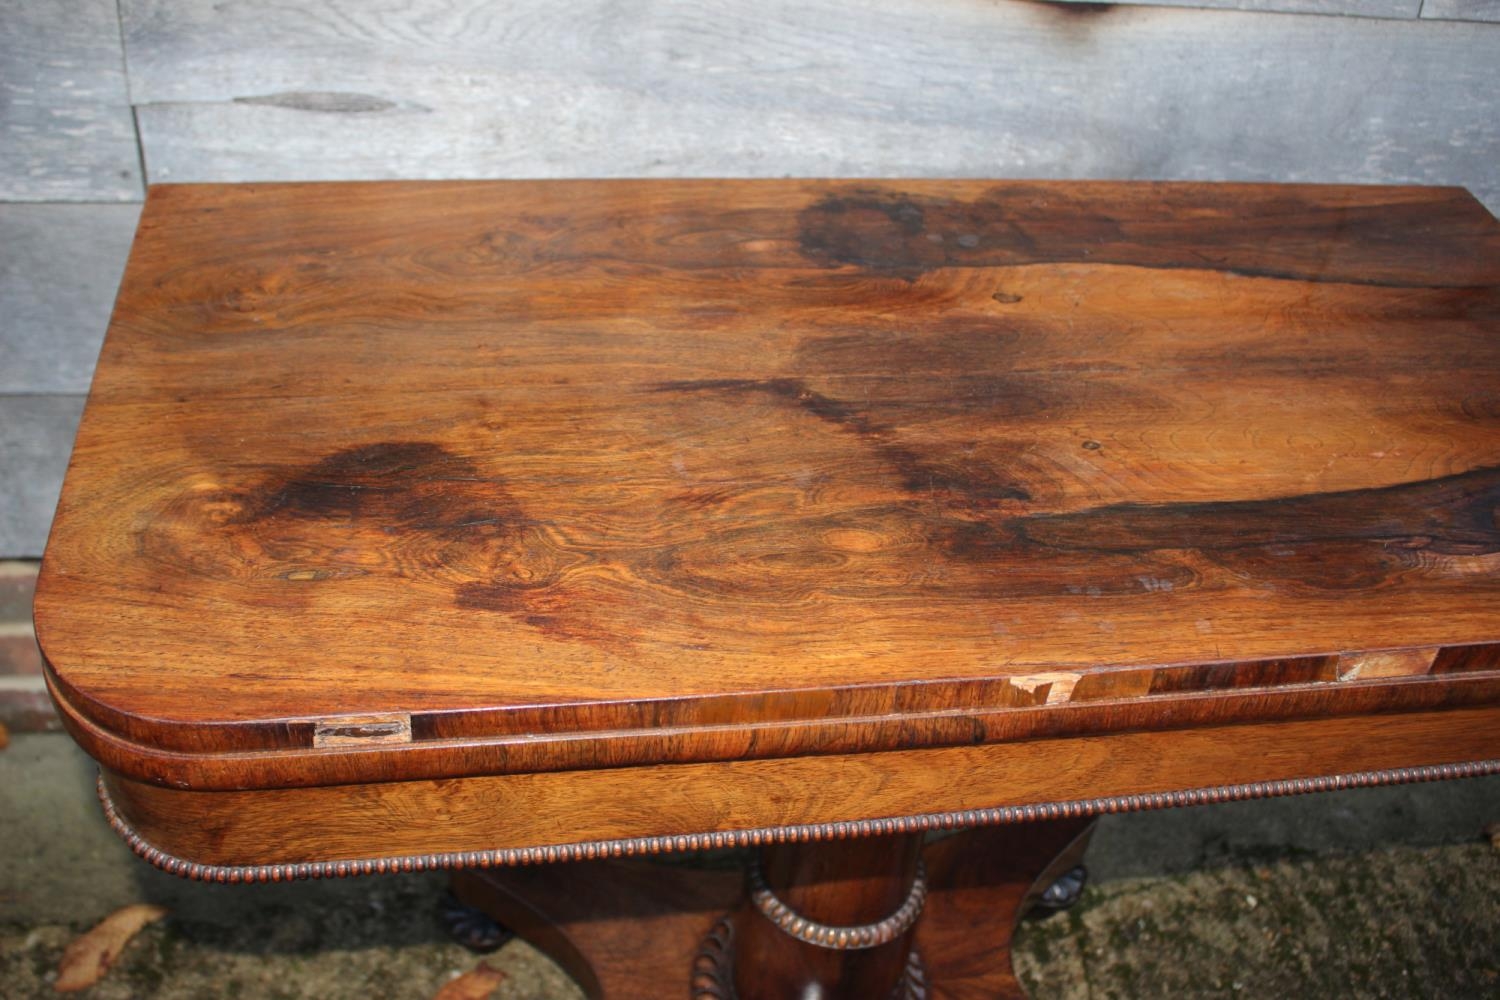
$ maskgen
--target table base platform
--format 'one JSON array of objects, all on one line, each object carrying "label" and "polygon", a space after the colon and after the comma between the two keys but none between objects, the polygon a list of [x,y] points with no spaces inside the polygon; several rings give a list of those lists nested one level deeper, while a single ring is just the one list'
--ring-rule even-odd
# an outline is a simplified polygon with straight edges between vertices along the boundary
[{"label": "table base platform", "polygon": [[484,911],[559,963],[593,1000],[655,1000],[676,995],[701,1000],[765,1000],[817,996],[829,1000],[888,996],[905,1000],[962,1000],[1026,996],[1010,965],[1010,942],[1017,922],[1055,880],[1078,864],[1093,828],[1092,818],[1074,818],[967,830],[925,844],[920,834],[763,847],[749,879],[739,872],[636,861],[599,861],[520,868],[467,870],[453,874],[453,893],[464,903]]}]

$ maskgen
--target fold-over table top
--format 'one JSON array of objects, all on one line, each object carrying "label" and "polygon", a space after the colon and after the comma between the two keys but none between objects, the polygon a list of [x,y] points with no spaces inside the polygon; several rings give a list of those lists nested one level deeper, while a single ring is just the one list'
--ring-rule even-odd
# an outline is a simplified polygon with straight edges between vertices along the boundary
[{"label": "fold-over table top", "polygon": [[167,186],[151,189],[79,435],[37,593],[36,622],[57,692],[74,726],[157,780],[194,784],[282,784],[903,746],[1233,718],[1495,699],[1500,628],[1500,224],[1460,189],[1023,182],[575,181]]}]

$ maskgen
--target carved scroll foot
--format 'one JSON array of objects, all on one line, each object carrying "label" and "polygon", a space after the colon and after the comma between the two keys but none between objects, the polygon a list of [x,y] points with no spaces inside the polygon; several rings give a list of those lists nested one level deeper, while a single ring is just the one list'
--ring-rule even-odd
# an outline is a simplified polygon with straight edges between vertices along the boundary
[{"label": "carved scroll foot", "polygon": [[1088,868],[1083,865],[1076,865],[1057,878],[1044,890],[1036,901],[1032,909],[1026,916],[1040,918],[1071,908],[1080,900],[1088,879]]}]

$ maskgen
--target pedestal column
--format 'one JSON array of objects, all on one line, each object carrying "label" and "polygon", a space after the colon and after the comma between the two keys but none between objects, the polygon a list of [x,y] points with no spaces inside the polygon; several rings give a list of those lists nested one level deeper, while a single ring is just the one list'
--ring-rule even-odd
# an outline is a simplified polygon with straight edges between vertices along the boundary
[{"label": "pedestal column", "polygon": [[778,1000],[812,998],[820,1000],[878,1000],[915,996],[908,976],[921,977],[910,959],[913,931],[925,901],[926,887],[920,864],[922,836],[904,835],[764,847],[748,876],[750,893],[733,917],[734,982],[738,1000]]}]

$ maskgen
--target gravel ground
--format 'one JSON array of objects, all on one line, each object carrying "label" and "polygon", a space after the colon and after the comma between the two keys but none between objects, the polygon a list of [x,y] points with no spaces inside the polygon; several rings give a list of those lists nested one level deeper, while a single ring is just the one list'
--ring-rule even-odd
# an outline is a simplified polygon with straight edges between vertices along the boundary
[{"label": "gravel ground", "polygon": [[1181,875],[1109,882],[1093,887],[1075,909],[1026,926],[1017,949],[1016,968],[1036,998],[1239,997],[1500,997],[1500,853],[1486,843],[1426,847],[1402,847],[1266,863],[1232,863]]},{"label": "gravel ground", "polygon": [[[1500,819],[1500,780],[1477,780],[1107,818],[1088,858],[1095,879],[1077,908],[1024,926],[1017,945],[1017,968],[1036,998],[1307,996],[1334,997],[1500,997],[1500,852],[1480,836],[1486,824]],[[92,767],[64,736],[19,736],[0,755],[0,839],[14,859],[0,874],[0,997],[48,997],[66,944],[117,907],[143,900],[167,906],[170,916],[143,929],[101,981],[80,996],[103,998],[428,998],[477,959],[448,941],[433,914],[442,876],[407,876],[253,887],[204,886],[172,879],[135,860],[105,827],[92,798]],[[554,965],[517,941],[490,959],[509,975],[494,997],[549,1000],[582,996]]]}]

